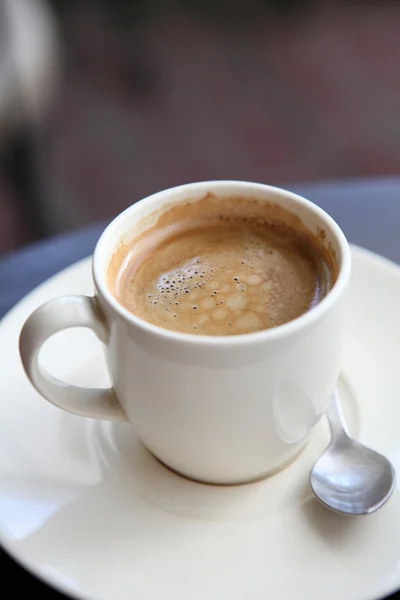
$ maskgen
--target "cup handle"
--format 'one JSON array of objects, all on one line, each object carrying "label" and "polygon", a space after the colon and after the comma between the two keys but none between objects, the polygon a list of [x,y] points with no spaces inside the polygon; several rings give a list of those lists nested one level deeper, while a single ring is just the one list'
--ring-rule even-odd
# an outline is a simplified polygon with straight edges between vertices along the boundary
[{"label": "cup handle", "polygon": [[52,404],[68,412],[86,417],[114,421],[127,421],[126,416],[112,388],[106,389],[83,388],[78,386],[71,385],[54,377],[44,369],[39,360],[39,351],[46,340],[59,331],[73,327],[84,327],[92,329],[101,342],[106,343],[108,339],[108,332],[100,313],[96,298],[76,295],[57,298],[49,301],[41,306],[31,314],[22,327],[19,342],[19,347],[22,363],[27,376],[37,391]]}]

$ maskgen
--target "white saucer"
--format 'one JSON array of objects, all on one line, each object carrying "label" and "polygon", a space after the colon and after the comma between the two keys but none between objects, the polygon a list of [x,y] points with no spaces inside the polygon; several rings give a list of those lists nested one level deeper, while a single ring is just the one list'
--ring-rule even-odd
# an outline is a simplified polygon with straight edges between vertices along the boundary
[{"label": "white saucer", "polygon": [[[71,596],[92,600],[156,600],[202,600],[206,599],[253,600],[300,598],[311,600],[368,600],[381,597],[400,587],[400,492],[398,486],[390,502],[373,516],[343,518],[322,508],[313,497],[307,481],[310,468],[329,440],[327,423],[319,423],[306,449],[288,469],[262,482],[232,487],[213,487],[188,481],[166,470],[131,434],[127,425],[97,422],[64,413],[43,400],[32,388],[23,374],[16,345],[21,324],[31,311],[46,300],[64,294],[92,292],[89,260],[85,260],[60,273],[29,295],[0,323],[0,539],[6,550],[34,574]],[[352,312],[341,385],[345,412],[352,433],[390,458],[400,474],[400,267],[366,251],[353,248]],[[86,329],[58,333],[43,350],[43,361],[55,374],[75,383],[90,385],[108,382],[100,343]]]}]

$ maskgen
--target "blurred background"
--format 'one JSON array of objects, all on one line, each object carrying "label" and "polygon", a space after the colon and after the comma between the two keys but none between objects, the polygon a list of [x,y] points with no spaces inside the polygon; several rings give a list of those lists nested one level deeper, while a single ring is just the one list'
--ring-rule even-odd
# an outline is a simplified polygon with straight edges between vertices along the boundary
[{"label": "blurred background", "polygon": [[111,217],[142,197],[169,186],[204,179],[242,179],[285,185],[304,181],[331,180],[400,173],[400,70],[399,65],[400,3],[387,0],[364,2],[312,0],[0,0],[0,254],[6,253],[35,240]]}]

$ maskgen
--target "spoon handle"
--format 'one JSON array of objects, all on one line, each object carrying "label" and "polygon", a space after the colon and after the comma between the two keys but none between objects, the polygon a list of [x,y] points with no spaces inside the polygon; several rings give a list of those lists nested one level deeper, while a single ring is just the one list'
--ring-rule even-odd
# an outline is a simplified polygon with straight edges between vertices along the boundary
[{"label": "spoon handle", "polygon": [[343,416],[338,393],[336,388],[332,394],[330,402],[327,411],[327,415],[332,436],[332,440],[337,439],[344,436],[348,437],[348,435]]}]

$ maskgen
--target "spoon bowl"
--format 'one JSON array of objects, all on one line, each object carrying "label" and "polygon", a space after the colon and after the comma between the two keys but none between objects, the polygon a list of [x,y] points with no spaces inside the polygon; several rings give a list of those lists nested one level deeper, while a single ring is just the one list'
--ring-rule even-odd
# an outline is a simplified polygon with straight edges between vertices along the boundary
[{"label": "spoon bowl", "polygon": [[396,478],[395,471],[390,461],[381,454],[352,439],[346,432],[337,391],[334,391],[327,413],[332,436],[331,443],[314,466],[310,474],[310,484],[316,496],[323,505],[339,513],[350,515],[369,514],[381,507],[390,497],[395,487]]}]

